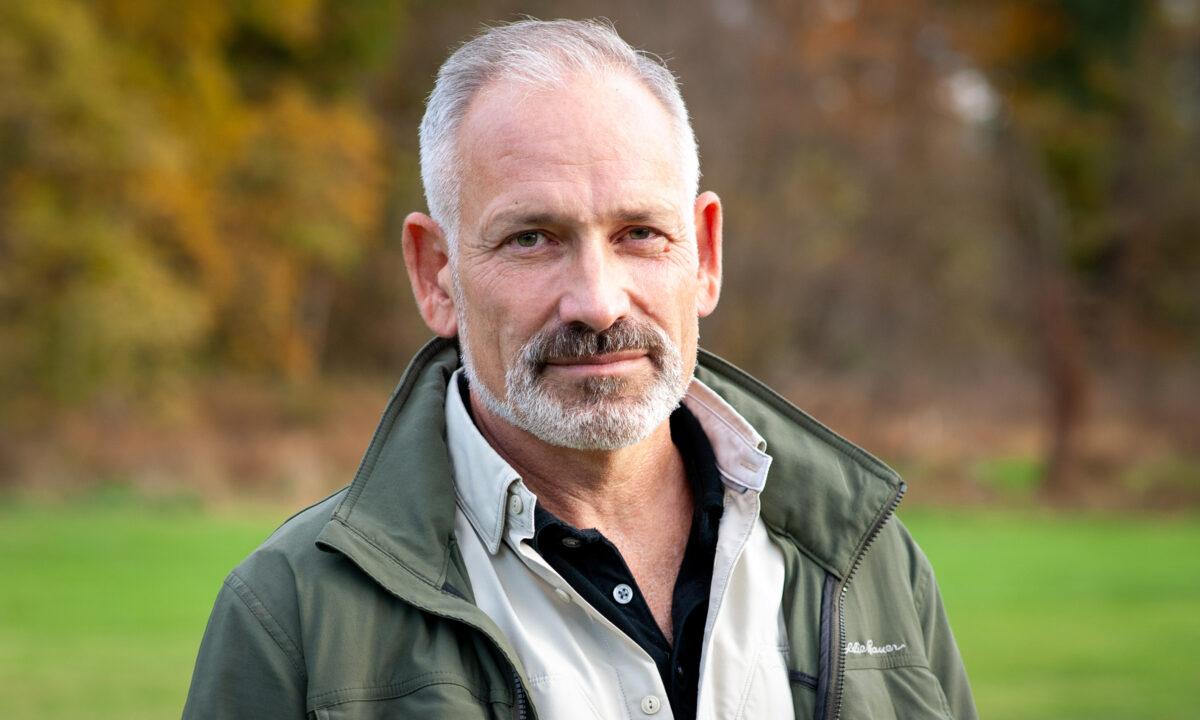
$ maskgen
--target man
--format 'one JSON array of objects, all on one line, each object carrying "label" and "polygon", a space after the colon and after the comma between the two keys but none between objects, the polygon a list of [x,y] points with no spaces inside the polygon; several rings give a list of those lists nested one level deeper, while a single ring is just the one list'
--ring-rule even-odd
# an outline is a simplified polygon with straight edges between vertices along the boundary
[{"label": "man", "polygon": [[184,715],[196,718],[578,718],[971,718],[976,713],[928,563],[893,515],[905,486],[889,468],[840,438],[734,367],[697,349],[698,320],[717,305],[721,274],[721,205],[714,193],[697,194],[698,156],[684,105],[671,73],[599,23],[526,21],[489,30],[454,53],[442,67],[421,127],[421,163],[430,214],[411,213],[404,223],[405,258],[420,313],[438,336],[413,359],[391,400],[352,485],[290,519],[227,578],[207,628]]}]

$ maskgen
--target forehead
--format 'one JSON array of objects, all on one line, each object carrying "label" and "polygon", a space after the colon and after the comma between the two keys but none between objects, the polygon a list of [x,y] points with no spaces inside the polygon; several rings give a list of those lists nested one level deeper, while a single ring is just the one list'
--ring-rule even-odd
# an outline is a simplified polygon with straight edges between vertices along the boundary
[{"label": "forehead", "polygon": [[470,210],[485,211],[487,205],[500,201],[506,204],[575,205],[585,204],[599,212],[608,204],[628,204],[632,198],[652,204],[675,203],[685,194],[679,147],[668,112],[644,85],[624,73],[573,76],[553,85],[538,85],[503,79],[489,84],[473,99],[459,129],[458,144],[464,177],[462,202],[465,220]]}]

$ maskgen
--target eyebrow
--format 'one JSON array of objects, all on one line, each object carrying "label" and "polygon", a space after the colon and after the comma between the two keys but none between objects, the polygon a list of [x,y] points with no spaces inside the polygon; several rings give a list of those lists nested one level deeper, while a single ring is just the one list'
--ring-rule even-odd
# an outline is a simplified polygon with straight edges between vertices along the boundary
[{"label": "eyebrow", "polygon": [[[513,211],[499,213],[487,224],[492,227],[503,226],[529,227],[538,226],[569,226],[577,223],[576,217],[550,212],[529,212]],[[664,215],[672,214],[665,208],[658,210],[639,208],[619,209],[611,214],[611,218],[624,223],[646,223],[658,220],[662,220]]]}]

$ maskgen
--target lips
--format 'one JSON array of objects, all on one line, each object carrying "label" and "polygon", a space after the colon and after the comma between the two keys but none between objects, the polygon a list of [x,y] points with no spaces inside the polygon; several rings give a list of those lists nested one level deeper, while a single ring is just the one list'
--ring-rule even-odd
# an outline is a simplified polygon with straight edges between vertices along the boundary
[{"label": "lips", "polygon": [[559,358],[551,358],[546,360],[545,364],[551,366],[597,366],[610,365],[632,360],[636,360],[647,356],[647,352],[643,350],[631,350],[627,351],[575,357]]}]

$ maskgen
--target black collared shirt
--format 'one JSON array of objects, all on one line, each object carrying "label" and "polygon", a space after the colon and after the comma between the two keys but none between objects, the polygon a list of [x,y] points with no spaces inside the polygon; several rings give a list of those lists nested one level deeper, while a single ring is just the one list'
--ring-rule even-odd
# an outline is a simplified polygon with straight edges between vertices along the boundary
[{"label": "black collared shirt", "polygon": [[701,651],[720,520],[723,511],[724,489],[717,468],[714,452],[698,420],[682,405],[670,417],[671,438],[680,453],[695,501],[689,536],[673,592],[672,604],[673,646],[666,640],[618,549],[596,529],[576,529],[537,505],[533,547],[582,597],[645,650],[656,663],[675,717],[689,720],[695,717]]}]

